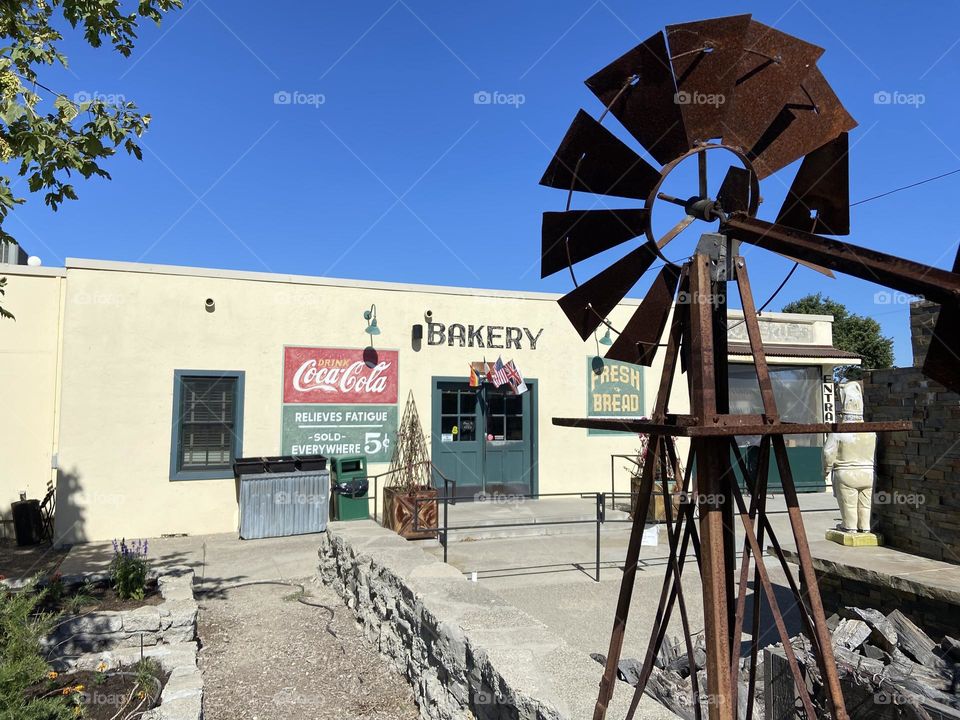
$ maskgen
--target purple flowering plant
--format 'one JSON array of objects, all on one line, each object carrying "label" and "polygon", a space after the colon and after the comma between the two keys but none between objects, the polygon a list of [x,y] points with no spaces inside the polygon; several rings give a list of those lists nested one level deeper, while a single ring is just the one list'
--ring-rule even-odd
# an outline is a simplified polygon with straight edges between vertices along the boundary
[{"label": "purple flowering plant", "polygon": [[114,554],[110,567],[110,572],[114,589],[122,599],[129,599],[142,600],[145,593],[147,575],[149,564],[147,559],[148,547],[148,540],[133,540],[128,544],[124,538],[119,541],[113,539],[113,546]]}]

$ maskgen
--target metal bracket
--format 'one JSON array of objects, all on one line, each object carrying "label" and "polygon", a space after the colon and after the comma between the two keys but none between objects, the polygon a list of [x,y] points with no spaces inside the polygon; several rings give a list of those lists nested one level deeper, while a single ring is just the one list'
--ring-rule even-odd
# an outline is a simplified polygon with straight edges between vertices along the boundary
[{"label": "metal bracket", "polygon": [[740,241],[730,239],[722,233],[703,233],[697,245],[696,253],[709,257],[711,261],[711,281],[716,282],[727,282],[733,279],[735,274],[734,265],[735,258],[739,256]]}]

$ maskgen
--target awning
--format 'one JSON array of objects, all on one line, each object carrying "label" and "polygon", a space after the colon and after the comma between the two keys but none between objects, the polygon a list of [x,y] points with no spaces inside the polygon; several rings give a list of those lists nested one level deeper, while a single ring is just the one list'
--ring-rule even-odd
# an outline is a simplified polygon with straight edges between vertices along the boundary
[{"label": "awning", "polygon": [[[862,359],[858,354],[830,346],[807,345],[765,344],[764,349],[767,357],[816,359],[826,361],[835,361],[839,364],[858,364]],[[728,351],[731,356],[753,357],[749,343],[729,343]]]}]

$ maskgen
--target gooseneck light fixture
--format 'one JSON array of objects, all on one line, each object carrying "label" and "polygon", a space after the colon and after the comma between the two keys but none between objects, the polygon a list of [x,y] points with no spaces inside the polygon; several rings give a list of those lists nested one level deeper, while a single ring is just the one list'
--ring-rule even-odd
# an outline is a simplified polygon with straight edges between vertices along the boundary
[{"label": "gooseneck light fixture", "polygon": [[376,305],[372,304],[369,310],[364,311],[363,316],[366,321],[368,321],[368,325],[365,330],[366,333],[371,336],[371,343],[372,341],[372,336],[379,335],[381,331],[378,327]]}]

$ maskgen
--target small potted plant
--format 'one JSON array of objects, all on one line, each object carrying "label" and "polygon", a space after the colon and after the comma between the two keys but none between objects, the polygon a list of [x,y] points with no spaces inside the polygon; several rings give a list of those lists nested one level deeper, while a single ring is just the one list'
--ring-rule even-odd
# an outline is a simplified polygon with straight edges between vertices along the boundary
[{"label": "small potted plant", "polygon": [[388,481],[384,489],[384,526],[390,528],[406,539],[431,539],[437,536],[437,530],[421,530],[417,528],[436,528],[438,520],[438,493],[431,481],[432,470],[426,443],[414,400],[411,391],[397,436],[388,476]]}]

